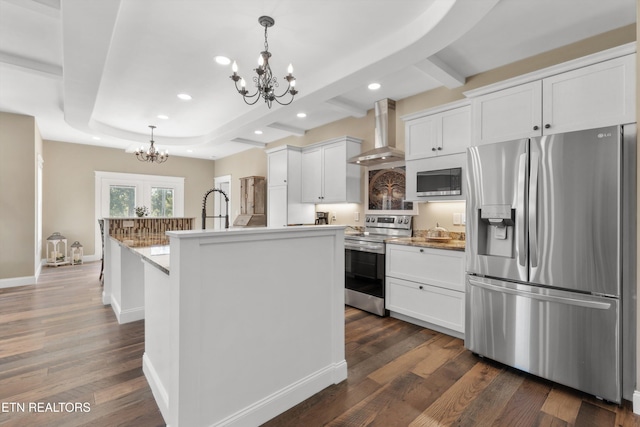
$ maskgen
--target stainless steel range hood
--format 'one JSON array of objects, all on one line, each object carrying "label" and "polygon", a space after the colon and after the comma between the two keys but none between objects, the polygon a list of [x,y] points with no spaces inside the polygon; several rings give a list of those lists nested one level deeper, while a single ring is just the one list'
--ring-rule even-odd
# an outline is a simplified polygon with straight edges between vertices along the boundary
[{"label": "stainless steel range hood", "polygon": [[395,101],[390,99],[383,99],[375,103],[375,136],[374,149],[362,153],[349,159],[348,162],[358,164],[362,166],[369,166],[394,162],[405,161],[404,152],[395,148],[396,144],[395,134],[396,126]]}]

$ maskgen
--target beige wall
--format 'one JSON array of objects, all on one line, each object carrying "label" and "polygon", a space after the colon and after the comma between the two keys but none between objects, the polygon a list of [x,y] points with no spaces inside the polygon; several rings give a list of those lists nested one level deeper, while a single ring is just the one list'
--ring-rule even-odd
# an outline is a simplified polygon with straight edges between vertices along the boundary
[{"label": "beige wall", "polygon": [[37,158],[42,149],[42,142],[34,118],[26,116],[7,113],[0,113],[0,252],[0,279],[35,276],[38,267],[35,261],[37,234],[36,236]]},{"label": "beige wall", "polygon": [[68,239],[68,243],[78,240],[83,245],[84,255],[94,255],[94,235],[97,224],[95,217],[95,171],[116,172],[185,177],[185,187],[184,210],[185,216],[197,218],[196,224],[199,228],[203,194],[213,186],[214,168],[214,161],[173,156],[165,163],[160,165],[140,162],[131,154],[123,150],[53,141],[44,141],[44,208],[43,233],[45,238],[55,231],[61,232]]},{"label": "beige wall", "polygon": [[[636,316],[636,384],[635,391],[640,390],[640,357],[637,356],[640,355],[640,298],[636,298],[637,303]],[[636,84],[636,105],[637,123],[640,123],[640,55],[636,55]],[[640,26],[636,25],[636,47],[636,51],[640,50]],[[640,0],[636,0],[636,24],[640,21]],[[637,258],[636,269],[640,262],[640,239],[637,239]],[[637,218],[640,218],[640,194],[637,194]],[[637,274],[636,279],[637,284],[636,289],[637,296],[640,296],[640,280]],[[634,412],[640,414],[640,402],[637,402],[634,406]],[[640,193],[640,178],[640,174],[637,174],[637,193]],[[637,165],[640,165],[640,149],[637,152]],[[637,220],[637,229],[639,225]]]},{"label": "beige wall", "polygon": [[[267,174],[267,159],[266,154],[263,149],[253,148],[237,155],[231,156],[215,161],[215,165],[216,177],[231,175],[231,205],[229,210],[230,220],[231,225],[240,211],[240,178],[251,176],[261,176],[266,178]],[[213,186],[213,180],[211,180],[209,189]],[[198,226],[201,227],[201,221],[198,221]]]}]

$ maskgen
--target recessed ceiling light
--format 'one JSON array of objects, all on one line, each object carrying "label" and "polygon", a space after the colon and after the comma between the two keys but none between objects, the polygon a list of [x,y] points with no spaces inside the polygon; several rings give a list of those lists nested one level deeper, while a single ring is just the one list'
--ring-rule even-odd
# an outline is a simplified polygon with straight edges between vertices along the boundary
[{"label": "recessed ceiling light", "polygon": [[372,83],[368,85],[368,89],[371,90],[377,90],[382,86],[378,83]]},{"label": "recessed ceiling light", "polygon": [[156,118],[164,120],[168,120],[169,118],[168,116],[163,114],[160,114],[156,116],[158,117]]},{"label": "recessed ceiling light", "polygon": [[307,114],[303,112],[299,112],[301,113],[297,113],[297,117],[299,118],[303,118],[307,117]]},{"label": "recessed ceiling light", "polygon": [[100,137],[96,136],[93,136],[92,139],[95,140],[100,140]]},{"label": "recessed ceiling light", "polygon": [[181,93],[177,95],[178,98],[182,100],[191,100],[192,98],[189,94],[183,93]]},{"label": "recessed ceiling light", "polygon": [[193,151],[194,150],[190,149],[185,150],[188,152],[186,153],[193,153]]},{"label": "recessed ceiling light", "polygon": [[222,56],[215,56],[214,58],[215,62],[221,65],[228,65],[232,62],[231,61],[228,57]]},{"label": "recessed ceiling light", "polygon": [[255,129],[254,134],[258,135],[262,135],[264,133],[260,130],[256,130]]}]

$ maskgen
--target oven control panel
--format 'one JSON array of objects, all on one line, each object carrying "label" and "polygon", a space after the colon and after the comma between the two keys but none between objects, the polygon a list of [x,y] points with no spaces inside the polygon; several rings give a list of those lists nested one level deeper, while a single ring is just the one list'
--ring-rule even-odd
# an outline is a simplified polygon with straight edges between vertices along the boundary
[{"label": "oven control panel", "polygon": [[394,229],[402,229],[407,230],[411,229],[412,221],[412,215],[366,215],[365,220],[365,226],[368,227],[389,228]]},{"label": "oven control panel", "polygon": [[391,227],[404,228],[401,224],[411,224],[411,215],[388,215],[384,216],[378,215],[367,215],[364,220],[367,225],[371,225],[379,227]]}]

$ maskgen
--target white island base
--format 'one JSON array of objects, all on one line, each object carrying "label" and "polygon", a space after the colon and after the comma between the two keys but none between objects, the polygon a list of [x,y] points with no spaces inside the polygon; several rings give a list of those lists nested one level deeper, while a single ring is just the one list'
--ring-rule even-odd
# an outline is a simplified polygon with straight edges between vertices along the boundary
[{"label": "white island base", "polygon": [[148,260],[144,260],[145,304],[145,350],[142,368],[168,426],[258,426],[330,385],[346,379],[347,373],[344,346],[344,264],[343,226],[304,226],[297,227],[244,229],[219,231],[186,231],[166,232],[170,237],[170,268],[168,274]]}]

